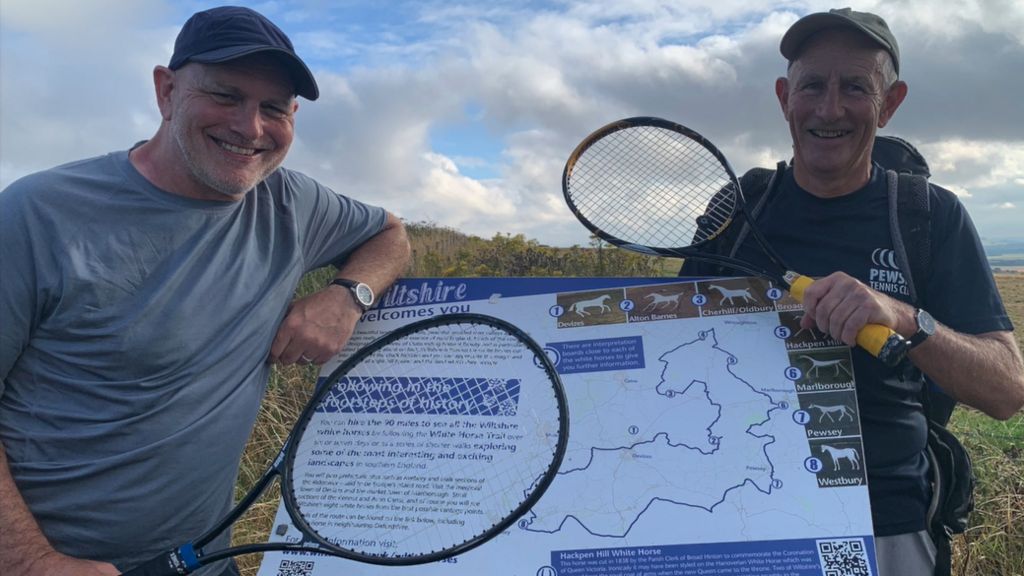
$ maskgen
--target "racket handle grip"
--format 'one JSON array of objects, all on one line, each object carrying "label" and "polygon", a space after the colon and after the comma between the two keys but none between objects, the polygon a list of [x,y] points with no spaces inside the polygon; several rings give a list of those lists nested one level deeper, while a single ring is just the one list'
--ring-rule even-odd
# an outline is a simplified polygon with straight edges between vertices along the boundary
[{"label": "racket handle grip", "polygon": [[[875,324],[866,324],[858,333],[856,339],[857,344],[890,367],[897,365],[906,356],[907,348],[905,339],[893,330],[883,325]],[[803,302],[805,290],[815,282],[812,278],[788,271],[784,277],[790,285],[790,292],[797,301]]]},{"label": "racket handle grip", "polygon": [[178,549],[163,553],[137,566],[126,571],[122,572],[122,576],[178,576],[192,573],[195,568],[186,564]]}]

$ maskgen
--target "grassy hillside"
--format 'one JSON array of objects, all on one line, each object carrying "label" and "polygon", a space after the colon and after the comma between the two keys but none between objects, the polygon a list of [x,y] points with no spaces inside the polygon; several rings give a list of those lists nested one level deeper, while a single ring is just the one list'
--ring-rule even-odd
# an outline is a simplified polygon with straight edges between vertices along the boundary
[{"label": "grassy hillside", "polygon": [[[995,421],[975,410],[960,407],[955,411],[949,428],[962,440],[972,457],[978,480],[978,486],[975,495],[977,507],[967,532],[955,541],[953,575],[993,575],[1024,576],[1024,414],[1020,413],[1006,422]],[[1024,350],[1024,274],[996,274],[997,283],[1007,309],[1016,328],[1015,335],[1019,347]]]},{"label": "grassy hillside", "polygon": [[[973,410],[960,408],[954,415],[951,427],[967,446],[974,459],[978,474],[977,508],[968,534],[957,538],[954,553],[954,575],[981,575],[1024,576],[1024,418],[1021,414],[1006,422],[996,422]],[[489,241],[426,224],[409,225],[415,256],[408,276],[650,276],[675,275],[679,262],[648,258],[596,243],[586,248],[549,248],[520,236],[497,235]],[[316,369],[290,367],[275,371],[242,465],[236,496],[240,498],[277,453],[316,379]],[[250,513],[236,529],[236,542],[264,541],[271,530],[278,497],[276,492],[264,495],[254,513]],[[1024,347],[1024,274],[997,275],[999,289],[1017,328],[1018,345]],[[321,287],[331,272],[321,271],[308,278],[299,292]],[[245,575],[255,575],[260,556],[254,555],[238,559]]]},{"label": "grassy hillside", "polygon": [[680,267],[676,260],[649,257],[612,247],[594,237],[588,247],[557,248],[545,246],[522,235],[510,235],[498,234],[490,239],[468,236],[454,230],[425,223],[407,224],[413,249],[413,262],[406,276],[415,277],[476,277],[480,276],[531,277],[555,276],[578,277],[593,277],[610,276],[633,277],[671,275]]}]

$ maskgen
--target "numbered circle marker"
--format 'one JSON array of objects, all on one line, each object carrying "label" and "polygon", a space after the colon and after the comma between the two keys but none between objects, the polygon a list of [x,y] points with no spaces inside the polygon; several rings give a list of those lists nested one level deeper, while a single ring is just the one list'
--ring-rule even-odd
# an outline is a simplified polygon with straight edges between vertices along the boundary
[{"label": "numbered circle marker", "polygon": [[806,426],[811,420],[811,416],[808,411],[802,410],[798,410],[793,413],[792,419],[793,417],[794,422],[802,426]]},{"label": "numbered circle marker", "polygon": [[804,460],[804,466],[806,470],[813,473],[817,473],[821,471],[823,467],[822,461],[819,458],[811,456]]},{"label": "numbered circle marker", "polygon": [[799,367],[793,366],[789,366],[784,370],[784,374],[787,379],[794,381],[799,380],[803,375],[802,371]]},{"label": "numbered circle marker", "polygon": [[635,307],[635,303],[629,299],[624,299],[619,304],[619,308],[623,311],[627,312],[632,311]]},{"label": "numbered circle marker", "polygon": [[558,317],[564,314],[565,310],[563,306],[559,305],[555,305],[550,307],[548,311],[550,316],[554,317]]}]

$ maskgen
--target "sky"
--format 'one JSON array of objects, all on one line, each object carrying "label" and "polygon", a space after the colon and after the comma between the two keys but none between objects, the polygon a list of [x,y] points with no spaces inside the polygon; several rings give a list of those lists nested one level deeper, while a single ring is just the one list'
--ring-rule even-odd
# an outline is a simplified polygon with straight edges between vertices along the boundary
[{"label": "sky", "polygon": [[[571,150],[589,133],[613,120],[633,116],[659,116],[694,128],[719,146],[739,173],[753,166],[770,166],[791,156],[789,132],[774,94],[774,80],[786,72],[777,44],[785,30],[802,15],[847,5],[884,16],[900,42],[902,79],[910,85],[908,98],[883,132],[914,142],[931,164],[933,181],[954,191],[967,207],[984,242],[1024,238],[1024,5],[1020,0],[882,0],[834,4],[810,0],[729,0],[501,1],[420,0],[414,1],[236,0],[267,15],[287,33],[317,78],[322,95],[315,103],[299,99],[295,141],[285,164],[352,198],[383,206],[409,222],[428,222],[485,238],[516,233],[552,246],[587,245],[588,233],[565,206],[561,189],[562,169]],[[1,0],[0,5],[0,189],[26,174],[63,163],[126,148],[153,135],[160,120],[152,86],[152,67],[168,63],[177,31],[191,14],[219,3],[195,0]]]}]

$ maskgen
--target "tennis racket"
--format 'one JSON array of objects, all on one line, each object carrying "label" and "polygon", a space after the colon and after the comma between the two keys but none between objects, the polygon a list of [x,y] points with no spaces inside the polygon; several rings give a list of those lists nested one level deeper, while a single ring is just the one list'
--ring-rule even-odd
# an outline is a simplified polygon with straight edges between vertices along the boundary
[{"label": "tennis racket", "polygon": [[[125,573],[129,576],[175,576],[236,555],[277,550],[321,553],[379,565],[410,565],[436,561],[470,550],[505,530],[535,504],[553,480],[564,456],[568,439],[568,411],[559,376],[543,350],[521,330],[503,320],[476,314],[449,314],[413,323],[379,338],[349,357],[320,384],[275,460],[253,489],[210,531]],[[280,477],[283,503],[301,538],[294,542],[257,543],[215,551],[204,548],[242,515],[276,477]]]},{"label": "tennis racket", "polygon": [[[814,281],[810,278],[789,270],[758,229],[748,211],[738,179],[722,152],[699,133],[675,123],[652,117],[635,117],[613,122],[588,135],[571,154],[565,167],[562,181],[565,200],[577,218],[594,234],[613,245],[650,255],[700,259],[729,267],[741,272],[770,279],[802,302],[804,292]],[[751,235],[777,270],[768,270],[737,259],[708,252],[702,249],[731,225],[741,214],[749,224]],[[857,344],[890,366],[896,365],[906,354],[906,341],[899,335],[883,325],[867,325],[857,335]]]}]

